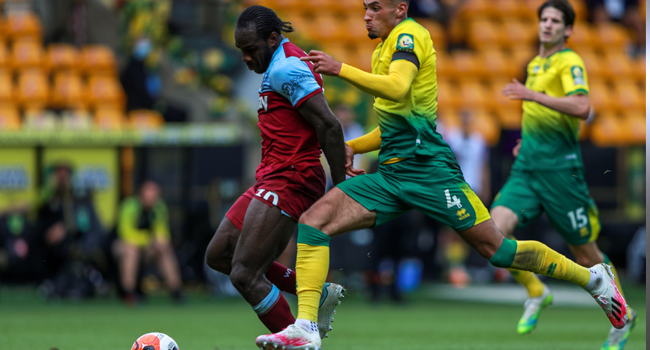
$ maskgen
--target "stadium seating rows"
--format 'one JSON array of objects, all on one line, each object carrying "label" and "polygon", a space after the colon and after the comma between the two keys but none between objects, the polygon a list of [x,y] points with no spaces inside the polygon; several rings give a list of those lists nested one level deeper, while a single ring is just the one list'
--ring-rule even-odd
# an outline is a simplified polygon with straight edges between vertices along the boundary
[{"label": "stadium seating rows", "polygon": [[[514,78],[521,80],[525,77],[525,66],[537,53],[537,9],[544,0],[468,0],[446,30],[441,24],[425,19],[417,19],[430,33],[437,51],[440,119],[452,125],[458,124],[458,112],[467,109],[474,110],[478,120],[477,127],[491,143],[498,141],[500,128],[520,128],[522,103],[509,100],[501,95],[502,88]],[[630,60],[624,51],[632,39],[623,27],[615,23],[594,26],[586,22],[587,10],[582,0],[570,0],[576,12],[575,28],[567,45],[582,56],[586,64],[591,92],[591,98],[597,118],[593,125],[582,127],[581,138],[590,136],[596,143],[604,145],[624,145],[645,142],[645,136],[626,137],[624,132],[628,127],[645,125],[645,95],[645,60]],[[260,4],[276,9],[286,21],[290,21],[299,34],[320,44],[324,50],[336,59],[370,71],[370,56],[378,43],[369,40],[362,19],[364,11],[362,6],[351,8],[336,0],[247,0],[244,5]],[[466,42],[470,49],[446,53],[450,42]],[[618,127],[608,129],[613,121]]]},{"label": "stadium seating rows", "polygon": [[[42,38],[42,28],[38,17],[31,13],[20,13],[0,19],[0,129],[16,130],[22,127],[44,129],[62,126],[66,128],[87,128],[95,126],[104,129],[119,129],[127,127],[152,128],[162,125],[164,120],[158,112],[145,110],[133,111],[125,115],[126,96],[118,79],[116,59],[111,49],[100,45],[88,45],[79,50],[74,46],[66,44],[53,44],[43,49]],[[64,111],[59,119],[49,110],[59,110]]]}]

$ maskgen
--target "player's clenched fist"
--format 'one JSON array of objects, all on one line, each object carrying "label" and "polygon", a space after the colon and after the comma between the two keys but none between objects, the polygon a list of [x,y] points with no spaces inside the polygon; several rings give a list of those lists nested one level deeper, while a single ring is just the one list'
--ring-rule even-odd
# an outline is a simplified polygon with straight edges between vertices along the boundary
[{"label": "player's clenched fist", "polygon": [[320,51],[315,50],[311,50],[307,56],[300,59],[303,61],[309,61],[313,63],[315,73],[323,74],[331,76],[338,76],[340,72],[342,65],[341,63],[335,60],[330,56]]},{"label": "player's clenched fist", "polygon": [[508,96],[512,100],[525,100],[530,101],[533,97],[533,91],[529,89],[519,81],[513,78],[512,83],[507,84],[502,91],[503,96]]}]

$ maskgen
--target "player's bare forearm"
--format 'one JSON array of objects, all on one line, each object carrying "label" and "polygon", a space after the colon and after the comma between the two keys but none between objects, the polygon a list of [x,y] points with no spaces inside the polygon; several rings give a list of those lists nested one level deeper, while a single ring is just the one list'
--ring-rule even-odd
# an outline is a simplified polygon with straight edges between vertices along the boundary
[{"label": "player's bare forearm", "polygon": [[345,180],[345,169],[346,157],[344,140],[342,128],[338,120],[331,111],[323,94],[324,93],[320,93],[310,98],[301,105],[298,109],[302,116],[315,128],[321,148],[329,164],[332,178],[335,185]]},{"label": "player's bare forearm", "polygon": [[588,96],[584,95],[575,95],[563,97],[553,97],[539,92],[535,92],[532,100],[548,108],[585,120],[588,118],[590,109],[590,104]]}]

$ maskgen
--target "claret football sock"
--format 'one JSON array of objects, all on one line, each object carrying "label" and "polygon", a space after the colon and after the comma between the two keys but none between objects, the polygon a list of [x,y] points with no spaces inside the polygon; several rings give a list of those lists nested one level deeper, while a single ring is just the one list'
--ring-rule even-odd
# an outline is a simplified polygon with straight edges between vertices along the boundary
[{"label": "claret football sock", "polygon": [[283,295],[281,294],[279,289],[274,285],[271,291],[264,300],[252,308],[257,313],[260,320],[273,334],[281,331],[285,328],[294,323],[295,319],[292,314],[289,305]]},{"label": "claret football sock", "polygon": [[266,278],[272,283],[279,288],[280,291],[296,295],[296,272],[284,266],[277,262],[273,262],[273,263],[266,273]]}]

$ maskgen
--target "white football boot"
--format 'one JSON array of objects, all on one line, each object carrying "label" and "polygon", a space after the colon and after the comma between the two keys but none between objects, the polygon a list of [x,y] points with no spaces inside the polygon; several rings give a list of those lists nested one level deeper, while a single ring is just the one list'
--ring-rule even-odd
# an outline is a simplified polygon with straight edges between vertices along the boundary
[{"label": "white football boot", "polygon": [[328,332],[332,330],[331,324],[334,320],[333,315],[336,313],[335,308],[341,303],[340,299],[344,298],[345,288],[339,284],[331,283],[326,283],[323,289],[318,314],[318,326],[321,339],[328,338]]},{"label": "white football boot", "polygon": [[535,327],[538,321],[539,316],[542,310],[552,303],[553,298],[552,294],[546,285],[544,285],[542,296],[527,299],[524,304],[524,313],[520,319],[518,325],[517,330],[519,334],[526,334],[531,332]]},{"label": "white football boot", "polygon": [[590,268],[590,271],[596,272],[601,278],[600,284],[592,294],[597,303],[602,307],[613,326],[617,329],[622,329],[626,324],[628,320],[628,308],[625,300],[619,291],[616,285],[613,273],[610,266],[604,263],[601,263]]},{"label": "white football boot", "polygon": [[257,336],[256,343],[260,350],[321,350],[321,340],[317,332],[309,332],[297,325],[292,324],[280,332],[272,334]]}]

